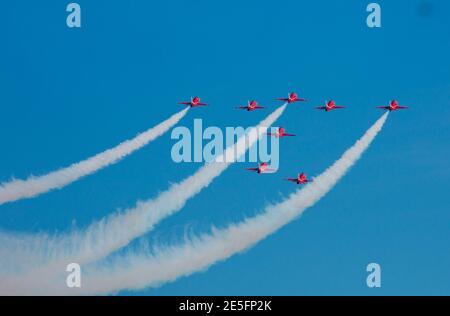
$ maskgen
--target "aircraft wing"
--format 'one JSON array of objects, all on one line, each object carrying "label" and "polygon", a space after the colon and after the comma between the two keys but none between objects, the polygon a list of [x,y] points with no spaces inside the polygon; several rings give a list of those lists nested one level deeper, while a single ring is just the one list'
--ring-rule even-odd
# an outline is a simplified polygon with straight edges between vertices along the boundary
[{"label": "aircraft wing", "polygon": [[294,134],[290,134],[286,133],[282,135],[285,136],[289,136],[287,137],[293,136],[297,136]]},{"label": "aircraft wing", "polygon": [[328,107],[324,106],[319,106],[314,108],[321,110],[324,110]]}]

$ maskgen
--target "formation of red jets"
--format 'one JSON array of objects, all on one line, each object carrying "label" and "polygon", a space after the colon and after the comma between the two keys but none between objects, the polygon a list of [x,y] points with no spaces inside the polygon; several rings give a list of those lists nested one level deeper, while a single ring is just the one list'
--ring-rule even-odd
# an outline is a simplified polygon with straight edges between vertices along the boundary
[{"label": "formation of red jets", "polygon": [[[288,104],[299,102],[306,102],[307,100],[303,98],[299,98],[298,94],[294,92],[289,93],[287,98],[277,98],[274,100],[282,101]],[[269,163],[264,162],[253,168],[247,168],[246,170],[255,172],[259,174],[275,172],[275,170],[269,168]],[[328,100],[324,106],[317,106],[316,109],[328,112],[337,109],[342,109],[346,107],[337,105],[334,100]],[[397,100],[392,100],[388,106],[378,106],[375,108],[383,109],[391,112],[409,108],[406,106],[400,106]],[[246,106],[238,106],[237,109],[245,110],[251,112],[260,109],[264,109],[265,107],[259,105],[257,101],[251,99]],[[308,179],[306,174],[302,172],[295,178],[287,178],[284,180],[299,184],[306,184],[313,181]],[[208,104],[202,103],[200,97],[192,97],[190,102],[179,102],[179,104],[186,105],[192,107],[208,106]],[[279,138],[296,136],[293,134],[288,134],[283,127],[280,127],[276,133],[266,133],[270,136]]]},{"label": "formation of red jets", "polygon": [[[283,101],[289,104],[297,102],[306,102],[307,100],[303,98],[299,98],[296,92],[289,93],[287,98],[276,98],[275,100]],[[342,109],[346,107],[342,106],[338,106],[334,100],[328,100],[324,106],[317,106],[316,109],[321,110],[328,112],[337,109]],[[388,106],[379,106],[376,108],[384,109],[392,112],[397,110],[409,108],[406,106],[400,106],[397,100],[392,100]],[[192,107],[208,106],[208,104],[202,103],[200,97],[196,96],[191,98],[191,101],[179,102],[179,104],[186,105]],[[250,100],[246,106],[239,106],[236,108],[251,111],[266,108],[259,105],[256,100]]]}]

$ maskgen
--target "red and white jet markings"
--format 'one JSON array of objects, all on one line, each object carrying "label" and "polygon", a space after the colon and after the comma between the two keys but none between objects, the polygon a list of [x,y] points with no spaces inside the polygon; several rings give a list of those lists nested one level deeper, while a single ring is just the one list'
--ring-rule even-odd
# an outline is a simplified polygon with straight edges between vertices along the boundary
[{"label": "red and white jet markings", "polygon": [[337,106],[335,101],[333,100],[329,100],[331,101],[327,101],[325,106],[319,106],[315,109],[324,110],[327,112],[331,111],[335,109],[341,109],[346,107],[341,106]]},{"label": "red and white jet markings", "polygon": [[399,106],[399,105],[398,101],[394,100],[392,100],[389,106],[382,106],[376,107],[382,109],[389,110],[390,112],[402,109],[407,109],[410,107],[404,106]]},{"label": "red and white jet markings", "polygon": [[290,134],[285,132],[285,129],[282,127],[280,127],[276,133],[266,133],[270,136],[271,136],[279,138],[288,137],[297,136],[294,134]]},{"label": "red and white jet markings", "polygon": [[284,101],[288,103],[288,104],[296,102],[305,102],[308,100],[301,98],[299,98],[297,93],[293,92],[291,92],[290,94],[289,92],[288,98],[278,98],[274,100]]},{"label": "red and white jet markings", "polygon": [[259,174],[266,173],[270,173],[276,171],[273,169],[268,168],[269,166],[269,164],[264,162],[265,163],[261,163],[257,168],[249,168],[245,169],[245,170],[257,172]]},{"label": "red and white jet markings", "polygon": [[266,107],[260,106],[259,106],[257,101],[253,100],[252,101],[248,101],[248,105],[246,106],[240,106],[236,108],[241,109],[243,109],[249,111],[253,111],[257,109],[262,109]]},{"label": "red and white jet markings", "polygon": [[293,182],[297,184],[305,184],[313,181],[311,180],[309,180],[306,175],[307,174],[301,173],[299,174],[298,174],[297,178],[288,178],[284,180],[288,181]]},{"label": "red and white jet markings", "polygon": [[177,103],[180,104],[187,105],[191,107],[208,106],[208,104],[202,103],[201,104],[201,99],[199,97],[195,96],[196,97],[191,97],[191,101],[189,102],[181,102]]}]

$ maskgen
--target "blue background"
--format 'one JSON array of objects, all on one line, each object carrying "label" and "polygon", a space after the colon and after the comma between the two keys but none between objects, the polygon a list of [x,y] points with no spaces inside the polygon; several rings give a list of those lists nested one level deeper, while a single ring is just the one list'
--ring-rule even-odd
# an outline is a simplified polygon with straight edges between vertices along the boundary
[{"label": "blue background", "polygon": [[[180,109],[178,102],[197,94],[212,107],[191,110],[180,124],[192,128],[193,118],[202,118],[204,126],[251,126],[264,118],[269,111],[247,113],[233,108],[252,98],[273,109],[278,104],[272,98],[285,96],[292,89],[309,99],[309,103],[291,105],[277,123],[299,136],[282,140],[281,167],[277,174],[258,176],[241,170],[248,164],[233,165],[209,187],[187,204],[183,211],[161,223],[147,238],[157,243],[179,240],[185,231],[203,232],[212,224],[222,226],[258,212],[269,202],[276,202],[297,188],[280,179],[303,171],[312,176],[319,174],[342,154],[382,114],[373,106],[386,105],[393,97],[412,109],[390,115],[384,129],[363,158],[333,190],[300,218],[245,253],[237,255],[202,272],[155,289],[120,294],[185,295],[416,294],[450,294],[450,205],[449,190],[450,166],[450,62],[450,2],[434,0],[377,1],[382,5],[382,29],[371,29],[366,26],[366,1],[173,1],[161,3],[146,1],[78,1],[82,9],[82,29],[69,29],[66,25],[66,6],[69,2],[43,0],[3,2],[0,11],[0,181],[42,174],[84,159],[113,146],[158,123]],[[36,198],[0,206],[0,228],[13,231],[63,231],[75,224],[81,228],[119,208],[131,207],[139,199],[150,198],[198,169],[200,164],[174,164],[169,156],[173,142],[168,134],[119,163],[62,189]],[[377,261],[382,267],[382,289],[369,289],[366,285],[366,264]],[[330,97],[348,109],[326,113],[311,109]]]}]

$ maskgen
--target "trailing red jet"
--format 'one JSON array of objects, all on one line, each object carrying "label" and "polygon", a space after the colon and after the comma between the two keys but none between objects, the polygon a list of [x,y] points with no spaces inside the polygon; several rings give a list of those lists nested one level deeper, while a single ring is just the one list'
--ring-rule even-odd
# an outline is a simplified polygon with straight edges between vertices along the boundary
[{"label": "trailing red jet", "polygon": [[327,101],[325,106],[319,106],[315,109],[324,110],[327,112],[331,111],[335,109],[341,109],[346,107],[341,106],[337,106],[335,101],[333,100],[329,100],[331,101]]},{"label": "trailing red jet", "polygon": [[285,128],[281,127],[280,127],[276,133],[266,133],[270,136],[273,136],[279,138],[287,137],[292,136],[297,136],[294,134],[289,134],[285,132]]},{"label": "trailing red jet", "polygon": [[244,109],[248,111],[253,111],[257,109],[262,109],[266,107],[259,106],[257,102],[258,101],[253,100],[252,101],[248,101],[248,105],[246,106],[240,106],[236,108],[240,109]]},{"label": "trailing red jet", "polygon": [[288,178],[284,180],[288,181],[293,182],[297,184],[305,184],[313,181],[308,179],[307,178],[306,174],[302,173],[301,173],[299,174],[298,174],[297,178]]},{"label": "trailing red jet", "polygon": [[272,169],[269,169],[269,164],[264,162],[265,163],[261,163],[257,168],[248,168],[245,170],[254,171],[258,173],[258,174],[274,172],[276,170]]},{"label": "trailing red jet", "polygon": [[288,94],[288,98],[277,98],[276,100],[284,101],[290,104],[290,103],[299,102],[305,102],[308,100],[301,98],[299,98],[297,93],[293,92],[292,92]]},{"label": "trailing red jet", "polygon": [[392,100],[389,106],[382,106],[376,107],[382,109],[389,110],[390,112],[402,109],[407,109],[410,107],[404,106],[399,106],[399,105],[398,101],[394,100]]},{"label": "trailing red jet", "polygon": [[189,102],[181,102],[177,103],[180,104],[187,105],[191,107],[208,106],[208,104],[202,103],[201,104],[201,99],[199,97],[195,96],[196,97],[191,97],[191,101]]}]

